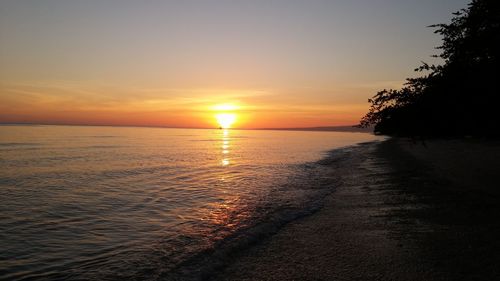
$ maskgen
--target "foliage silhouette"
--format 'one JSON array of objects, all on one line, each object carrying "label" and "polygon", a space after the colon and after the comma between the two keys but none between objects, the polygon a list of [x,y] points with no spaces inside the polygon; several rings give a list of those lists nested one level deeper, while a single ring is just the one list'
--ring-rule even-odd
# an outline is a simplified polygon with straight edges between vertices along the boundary
[{"label": "foliage silhouette", "polygon": [[500,0],[473,0],[467,8],[455,13],[453,18],[449,24],[430,25],[443,37],[443,42],[439,48],[442,52],[437,57],[443,59],[443,65],[431,65],[424,63],[414,71],[426,73],[416,78],[408,78],[403,88],[396,90],[382,90],[369,100],[371,107],[369,111],[361,120],[359,126],[364,128],[375,124],[374,131],[379,134],[410,136],[461,136],[468,135],[483,136],[500,135],[500,124],[498,114],[500,104],[498,86],[500,79],[499,53],[500,49]]}]

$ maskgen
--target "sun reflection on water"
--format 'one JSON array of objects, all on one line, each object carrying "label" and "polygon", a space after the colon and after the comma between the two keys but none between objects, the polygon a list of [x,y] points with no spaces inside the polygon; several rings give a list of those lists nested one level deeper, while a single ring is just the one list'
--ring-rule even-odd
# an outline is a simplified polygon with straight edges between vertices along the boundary
[{"label": "sun reflection on water", "polygon": [[221,144],[222,152],[222,158],[221,162],[222,166],[227,166],[230,164],[229,155],[229,142],[230,144],[229,130],[227,129],[223,129],[222,134],[222,146]]},{"label": "sun reflection on water", "polygon": [[233,166],[230,169],[230,164],[234,164],[229,156],[232,151],[230,148],[235,143],[231,141],[230,133],[231,135],[230,129],[223,129],[218,131],[220,135],[217,147],[220,156],[218,160],[222,168],[218,172],[217,176],[219,180],[218,196],[219,200],[216,202],[211,202],[207,207],[202,220],[207,222],[216,226],[219,232],[216,237],[213,238],[216,240],[222,238],[236,230],[240,224],[250,216],[249,212],[243,208],[244,204],[241,200],[241,195],[234,193],[234,189],[238,187],[234,177],[231,173],[231,170],[237,168]]}]

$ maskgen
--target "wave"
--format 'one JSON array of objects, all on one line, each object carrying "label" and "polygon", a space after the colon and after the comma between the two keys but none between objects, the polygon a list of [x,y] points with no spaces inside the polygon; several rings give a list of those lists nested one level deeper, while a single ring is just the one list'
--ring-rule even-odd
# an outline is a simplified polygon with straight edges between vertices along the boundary
[{"label": "wave", "polygon": [[41,146],[44,144],[40,143],[36,143],[22,142],[12,142],[8,143],[0,143],[0,147],[16,147],[33,146]]},{"label": "wave", "polygon": [[[203,280],[208,279],[223,268],[241,253],[273,236],[289,223],[311,215],[321,209],[327,196],[335,191],[335,187],[338,186],[338,176],[324,170],[332,170],[332,166],[343,164],[355,148],[354,146],[330,151],[327,156],[316,162],[300,164],[296,166],[295,176],[291,178],[285,183],[279,186],[278,189],[301,191],[299,197],[289,198],[282,204],[273,208],[263,216],[257,215],[253,217],[254,221],[214,244],[213,246],[195,254],[180,263],[173,268],[160,274],[157,280]],[[270,206],[258,206],[255,211],[260,211]]]}]

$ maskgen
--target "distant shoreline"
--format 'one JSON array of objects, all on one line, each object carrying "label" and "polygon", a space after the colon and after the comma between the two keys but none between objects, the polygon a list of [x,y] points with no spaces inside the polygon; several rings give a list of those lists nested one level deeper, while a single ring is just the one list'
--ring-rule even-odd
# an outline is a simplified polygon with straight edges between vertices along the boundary
[{"label": "distant shoreline", "polygon": [[[346,125],[344,126],[332,126],[310,127],[303,127],[281,128],[232,128],[229,130],[258,130],[281,131],[306,131],[329,132],[341,132],[364,133],[373,133],[373,128],[359,128],[354,125]],[[162,126],[118,125],[96,124],[62,124],[40,123],[0,123],[0,126],[72,126],[76,127],[80,126],[85,127],[119,127],[142,128],[154,128],[177,129],[198,129],[215,130],[220,129],[216,127],[211,128],[201,127],[184,127]]]},{"label": "distant shoreline", "polygon": [[314,127],[309,127],[287,128],[260,128],[255,130],[277,130],[282,131],[280,130],[293,131],[320,131],[324,132],[326,131],[345,132],[366,133],[371,133],[373,132],[373,128],[369,127],[370,128],[359,128],[354,126],[356,125],[352,125],[348,126],[336,126]]}]

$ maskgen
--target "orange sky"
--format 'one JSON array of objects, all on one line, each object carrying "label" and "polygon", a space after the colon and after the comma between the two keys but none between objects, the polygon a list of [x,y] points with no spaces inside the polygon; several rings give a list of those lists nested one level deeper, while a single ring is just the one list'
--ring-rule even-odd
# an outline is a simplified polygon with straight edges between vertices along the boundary
[{"label": "orange sky", "polygon": [[[173,90],[149,89],[136,96],[125,90],[120,90],[107,87],[100,89],[87,89],[84,85],[56,82],[61,84],[56,87],[55,82],[48,85],[39,85],[35,83],[24,85],[3,86],[3,95],[0,107],[0,117],[3,122],[21,122],[53,124],[129,125],[144,126],[194,127],[209,128],[218,127],[215,116],[222,112],[234,113],[237,117],[233,127],[246,128],[295,127],[346,125],[355,124],[368,108],[368,104],[364,102],[352,103],[348,101],[335,101],[338,97],[326,97],[320,100],[308,99],[292,93],[281,94],[273,92],[231,89],[208,90],[200,89],[177,89]],[[236,107],[229,110],[217,108],[221,104],[230,104]],[[356,92],[368,90],[361,88],[343,90]]]},{"label": "orange sky", "polygon": [[439,39],[425,26],[447,21],[453,12],[464,7],[467,1],[443,0],[438,3],[430,0],[414,1],[387,0],[359,1],[343,0],[321,1],[208,0],[198,1],[76,1],[42,0],[38,1],[0,1],[0,123],[18,123],[131,125],[218,128],[213,107],[218,104],[234,104],[237,117],[234,127],[243,128],[328,126],[356,124],[368,109],[367,99],[381,89],[400,87],[406,78],[413,75],[412,69],[423,61],[432,62],[433,48],[439,44]]}]

